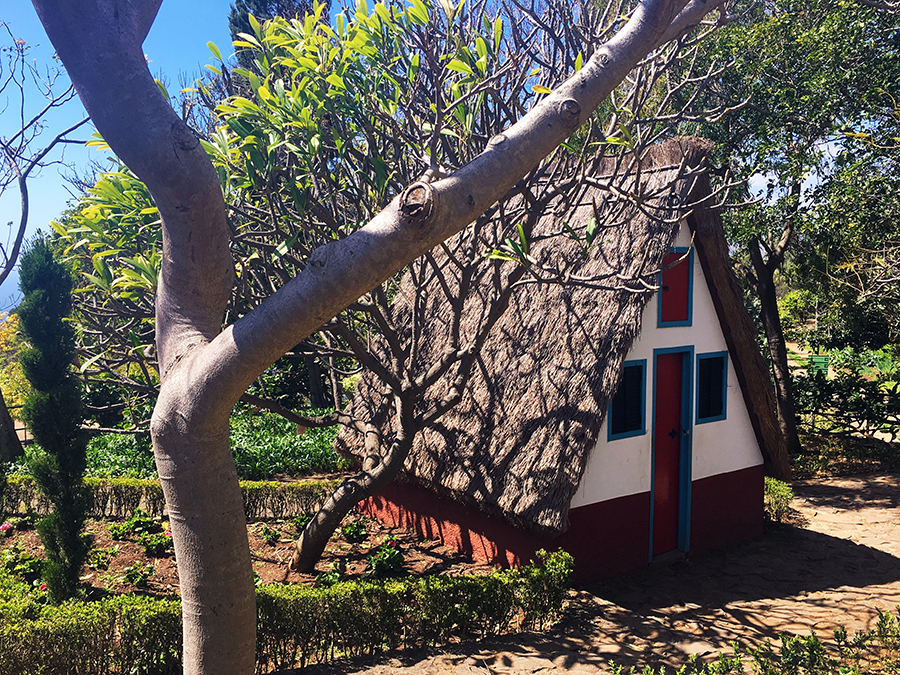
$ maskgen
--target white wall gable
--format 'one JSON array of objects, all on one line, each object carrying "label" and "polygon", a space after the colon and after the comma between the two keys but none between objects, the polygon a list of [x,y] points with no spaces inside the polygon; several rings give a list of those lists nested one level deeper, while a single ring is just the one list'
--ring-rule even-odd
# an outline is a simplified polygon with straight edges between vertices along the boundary
[{"label": "white wall gable", "polygon": [[[641,334],[626,357],[627,361],[646,360],[645,427],[643,434],[608,441],[608,418],[603,421],[597,445],[589,456],[584,475],[571,504],[573,508],[632,494],[649,492],[651,488],[651,463],[653,428],[653,372],[654,350],[678,347],[691,347],[695,355],[728,350],[699,261],[695,259],[693,266],[693,301],[691,326],[657,328],[658,299],[656,295],[649,301],[644,311]],[[763,464],[763,460],[734,369],[733,358],[729,354],[726,393],[727,417],[718,421],[695,424],[696,388],[697,373],[694,367],[691,399],[692,481]],[[687,248],[691,243],[690,231],[686,224],[681,224],[674,246]]]}]

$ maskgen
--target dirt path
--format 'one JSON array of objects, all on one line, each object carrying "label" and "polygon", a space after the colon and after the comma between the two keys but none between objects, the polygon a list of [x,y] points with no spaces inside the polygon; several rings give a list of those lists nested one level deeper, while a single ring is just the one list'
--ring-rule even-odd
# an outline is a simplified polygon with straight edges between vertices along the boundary
[{"label": "dirt path", "polygon": [[842,624],[851,632],[872,627],[877,608],[893,610],[900,602],[900,475],[806,481],[795,483],[796,524],[773,528],[755,540],[574,592],[563,622],[551,633],[518,635],[494,641],[310,668],[302,672],[308,675],[350,674],[389,675],[412,673],[427,675],[510,673],[595,673],[608,671],[607,661],[614,659],[619,665],[683,665],[688,655],[727,651],[732,640],[757,643],[785,632],[807,634],[811,630],[827,638]]}]

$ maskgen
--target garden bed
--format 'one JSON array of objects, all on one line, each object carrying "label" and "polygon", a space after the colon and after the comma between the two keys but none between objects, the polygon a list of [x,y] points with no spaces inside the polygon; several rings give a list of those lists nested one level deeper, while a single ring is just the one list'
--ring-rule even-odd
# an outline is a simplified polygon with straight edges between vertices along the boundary
[{"label": "garden bed", "polygon": [[[301,574],[290,571],[287,564],[293,553],[297,530],[292,521],[274,521],[251,523],[247,527],[253,567],[261,583],[299,583],[314,585],[319,575],[329,575],[328,580],[347,580],[368,578],[374,576],[367,559],[385,540],[394,539],[402,557],[402,566],[396,571],[395,576],[443,573],[457,575],[470,573],[488,574],[493,567],[476,563],[432,540],[422,540],[406,530],[386,528],[374,520],[351,515],[344,523],[360,523],[365,529],[365,539],[352,543],[338,532],[330,541],[313,574]],[[174,555],[149,555],[134,535],[115,541],[110,532],[110,527],[115,521],[89,520],[85,531],[93,538],[93,556],[83,575],[88,598],[94,599],[105,595],[138,592],[158,596],[168,596],[180,590]],[[38,534],[33,528],[12,530],[9,536],[0,537],[0,561],[6,550],[21,549],[23,559],[32,556],[43,558],[43,551]],[[159,519],[160,528],[164,533],[167,522]]]}]

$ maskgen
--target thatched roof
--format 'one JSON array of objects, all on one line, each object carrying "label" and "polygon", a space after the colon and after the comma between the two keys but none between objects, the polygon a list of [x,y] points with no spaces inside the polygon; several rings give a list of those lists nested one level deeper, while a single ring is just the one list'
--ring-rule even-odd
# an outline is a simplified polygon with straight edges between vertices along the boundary
[{"label": "thatched roof", "polygon": [[[643,309],[652,296],[658,272],[676,234],[681,205],[695,201],[709,185],[693,176],[679,179],[686,168],[703,166],[709,147],[698,139],[674,139],[653,147],[640,163],[646,202],[621,224],[602,233],[602,243],[573,271],[576,277],[595,277],[617,272],[615,283],[604,289],[556,284],[531,285],[516,295],[484,345],[462,402],[417,437],[399,480],[413,481],[436,492],[476,506],[526,528],[553,534],[566,530],[569,502],[575,494],[611,399],[618,386],[626,355],[640,331]],[[725,258],[714,262],[715,271],[731,275],[718,215],[708,211],[702,220],[706,246],[697,250],[705,271],[704,252]],[[436,302],[433,321],[426,326],[422,342],[440,351],[448,327]],[[379,399],[367,374],[362,380],[354,404],[359,412],[373,409]],[[591,187],[568,222],[586,222],[603,196]],[[347,429],[339,436],[339,449],[359,456],[361,440]],[[557,237],[545,245],[576,260],[577,243]],[[561,230],[558,220],[549,214],[535,228],[534,237]],[[750,326],[739,295],[727,303],[727,313],[743,312],[742,326]],[[410,300],[402,288],[394,303],[399,314]],[[481,303],[466,311],[483,314],[490,292],[485,287]],[[551,253],[537,245],[531,253],[539,259]],[[721,286],[728,295],[736,292],[736,283]],[[757,413],[756,418],[771,418],[771,409]],[[764,392],[756,401],[771,405]]]}]

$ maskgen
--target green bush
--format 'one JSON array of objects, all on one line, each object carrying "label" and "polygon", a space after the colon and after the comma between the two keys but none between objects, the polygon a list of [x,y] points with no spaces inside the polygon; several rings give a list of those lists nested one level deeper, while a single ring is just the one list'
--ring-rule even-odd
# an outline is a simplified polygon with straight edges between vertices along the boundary
[{"label": "green bush", "polygon": [[572,556],[562,551],[549,554],[542,553],[538,562],[521,569],[498,571],[486,576],[431,577],[342,582],[314,587],[276,584],[260,586],[257,590],[258,624],[257,659],[260,669],[283,669],[341,656],[374,654],[386,649],[427,647],[461,639],[484,638],[528,626],[545,626],[559,614],[572,566]]},{"label": "green bush", "polygon": [[86,475],[95,477],[108,478],[112,477],[148,479],[157,477],[150,435],[102,434],[92,437],[87,446],[87,464]]},{"label": "green bush", "polygon": [[[284,483],[272,481],[240,481],[247,521],[273,519],[288,520],[296,518],[308,517],[318,511],[319,507],[337,486],[339,480],[309,480]],[[101,519],[128,519],[140,508],[153,518],[162,518],[165,505],[160,481],[129,478],[86,478],[85,483],[91,496],[91,505],[88,511],[90,517]],[[9,477],[7,488],[2,496],[4,512],[27,515],[31,513],[47,513],[48,503],[30,477],[15,474]]]},{"label": "green bush", "polygon": [[170,532],[161,532],[152,534],[148,533],[143,533],[138,537],[138,542],[143,548],[146,555],[152,557],[165,557],[174,554],[174,543]]},{"label": "green bush", "polygon": [[787,483],[771,477],[766,476],[764,486],[764,507],[765,517],[770,521],[776,523],[782,523],[790,511],[790,503],[794,496],[792,489]]},{"label": "green bush", "polygon": [[[231,417],[231,442],[239,477],[246,480],[260,480],[272,478],[280,474],[298,476],[316,473],[328,473],[344,470],[349,464],[332,449],[337,433],[337,427],[308,429],[304,434],[298,435],[294,424],[273,413],[244,410]],[[311,410],[310,415],[326,411]]]},{"label": "green bush", "polygon": [[116,523],[109,526],[110,535],[113,540],[120,540],[130,536],[158,533],[162,531],[161,523],[154,517],[138,508],[128,519],[121,523]]},{"label": "green bush", "polygon": [[[329,587],[273,584],[257,587],[258,628],[257,633],[257,659],[259,672],[295,667],[340,656],[374,654],[386,649],[423,647],[463,638],[489,636],[516,629],[523,624],[516,620],[539,605],[547,610],[542,622],[557,612],[568,582],[559,573],[571,566],[571,559],[564,551],[547,555],[525,575],[516,570],[500,571],[488,576],[406,578],[398,580],[341,582]],[[88,603],[70,602],[54,608],[39,603],[27,585],[0,572],[0,675],[106,675],[113,673],[167,674],[177,670],[181,652],[181,605],[177,599],[157,599],[134,595],[114,597]],[[544,593],[548,597],[536,603],[536,593]],[[527,609],[519,603],[525,597],[530,598]]]},{"label": "green bush", "polygon": [[345,540],[351,543],[358,543],[364,541],[367,536],[365,521],[361,519],[349,522],[341,527],[341,533]]},{"label": "green bush", "polygon": [[392,536],[387,538],[370,553],[367,559],[368,566],[372,573],[377,577],[385,577],[395,575],[403,571],[404,556],[396,539]]}]

